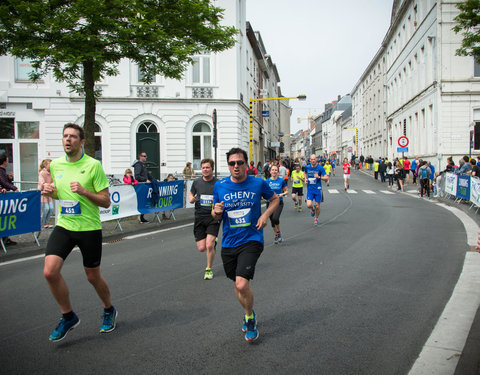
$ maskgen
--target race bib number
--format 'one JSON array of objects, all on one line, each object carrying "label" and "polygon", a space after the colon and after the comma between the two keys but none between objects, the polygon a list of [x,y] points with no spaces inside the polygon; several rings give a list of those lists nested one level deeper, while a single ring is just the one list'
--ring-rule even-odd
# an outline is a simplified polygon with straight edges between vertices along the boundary
[{"label": "race bib number", "polygon": [[311,184],[316,184],[317,182],[317,178],[313,177],[314,178],[308,178],[308,183]]},{"label": "race bib number", "polygon": [[247,209],[243,209],[232,211],[227,211],[229,222],[231,228],[242,227],[246,227],[251,225],[251,210],[252,209],[248,208]]},{"label": "race bib number", "polygon": [[300,180],[296,179],[292,182],[294,182],[296,184],[300,183]]},{"label": "race bib number", "polygon": [[201,196],[200,194],[200,205],[203,206],[212,206],[213,204],[213,195],[206,195],[202,194]]},{"label": "race bib number", "polygon": [[81,210],[80,203],[79,201],[69,200],[60,200],[60,213],[61,215],[72,216],[81,215]]}]

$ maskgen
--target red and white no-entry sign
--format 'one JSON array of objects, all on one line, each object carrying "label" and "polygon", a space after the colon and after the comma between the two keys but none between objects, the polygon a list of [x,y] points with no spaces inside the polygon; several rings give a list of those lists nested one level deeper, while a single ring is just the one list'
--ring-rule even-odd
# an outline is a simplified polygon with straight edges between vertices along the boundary
[{"label": "red and white no-entry sign", "polygon": [[405,136],[402,136],[398,138],[398,145],[401,147],[407,147],[409,143],[409,139]]}]

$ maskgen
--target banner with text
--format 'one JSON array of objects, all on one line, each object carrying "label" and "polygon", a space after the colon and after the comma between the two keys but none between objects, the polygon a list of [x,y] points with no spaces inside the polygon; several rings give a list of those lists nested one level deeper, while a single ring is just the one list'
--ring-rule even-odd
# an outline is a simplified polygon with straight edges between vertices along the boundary
[{"label": "banner with text", "polygon": [[4,237],[33,232],[40,231],[41,227],[41,194],[39,190],[31,190],[33,191],[17,192],[11,192],[3,194],[0,194],[0,237]]},{"label": "banner with text", "polygon": [[105,209],[100,207],[100,217],[101,221],[107,221],[131,216],[138,215],[137,204],[137,198],[135,190],[132,185],[118,185],[109,187],[109,191],[111,202],[110,208]]},{"label": "banner with text", "polygon": [[470,181],[471,177],[469,176],[462,175],[458,175],[457,184],[457,189],[456,196],[462,199],[466,200],[470,200]]},{"label": "banner with text", "polygon": [[480,179],[473,177],[472,179],[471,177],[470,196],[470,201],[475,205],[480,207]]},{"label": "banner with text", "polygon": [[445,191],[446,193],[451,195],[456,196],[457,190],[457,175],[456,175],[452,173],[445,173]]}]

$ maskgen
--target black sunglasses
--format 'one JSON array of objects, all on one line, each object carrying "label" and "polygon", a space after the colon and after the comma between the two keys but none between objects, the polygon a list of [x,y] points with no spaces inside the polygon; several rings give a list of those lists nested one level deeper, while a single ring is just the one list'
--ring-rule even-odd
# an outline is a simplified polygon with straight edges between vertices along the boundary
[{"label": "black sunglasses", "polygon": [[147,157],[147,155],[140,155],[143,157]]},{"label": "black sunglasses", "polygon": [[229,160],[228,165],[233,167],[234,166],[237,164],[239,166],[244,165],[245,163],[245,161],[241,160],[237,160],[239,161],[230,161]]}]

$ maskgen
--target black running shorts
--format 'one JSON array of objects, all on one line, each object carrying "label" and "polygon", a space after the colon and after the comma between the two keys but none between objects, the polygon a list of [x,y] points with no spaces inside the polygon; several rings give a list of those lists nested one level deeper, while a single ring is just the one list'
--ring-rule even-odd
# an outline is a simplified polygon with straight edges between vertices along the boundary
[{"label": "black running shorts", "polygon": [[292,194],[297,194],[299,196],[303,196],[303,187],[293,187],[292,190]]},{"label": "black running shorts", "polygon": [[255,241],[250,241],[237,247],[223,247],[222,250],[221,255],[226,276],[235,282],[236,276],[242,277],[248,280],[253,279],[255,271],[256,264],[264,248],[262,243]]},{"label": "black running shorts", "polygon": [[75,246],[79,247],[82,254],[84,267],[93,268],[100,266],[102,253],[102,230],[86,231],[81,231],[79,232],[66,230],[64,227],[56,226],[53,230],[49,238],[44,255],[55,255],[61,257],[64,261]]},{"label": "black running shorts", "polygon": [[196,217],[194,224],[194,236],[196,242],[200,241],[206,238],[208,234],[213,235],[217,238],[220,226],[220,221],[215,219],[211,215],[210,217],[206,216],[207,217]]}]

